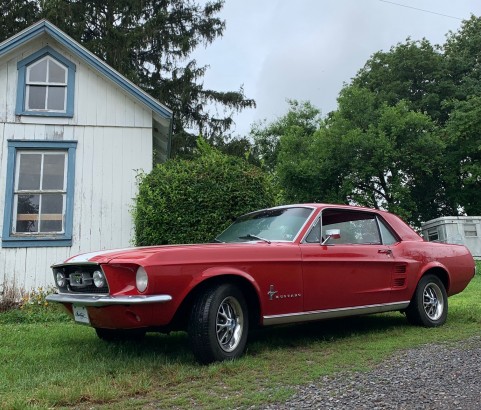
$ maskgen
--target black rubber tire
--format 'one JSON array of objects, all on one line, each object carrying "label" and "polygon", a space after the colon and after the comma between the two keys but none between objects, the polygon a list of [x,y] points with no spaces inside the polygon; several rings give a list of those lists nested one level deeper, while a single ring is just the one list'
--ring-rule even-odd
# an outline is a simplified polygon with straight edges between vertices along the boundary
[{"label": "black rubber tire", "polygon": [[108,342],[125,341],[141,341],[145,336],[147,330],[141,329],[115,329],[95,328],[96,333],[99,338],[103,340]]},{"label": "black rubber tire", "polygon": [[448,312],[448,299],[446,290],[441,280],[435,275],[429,274],[422,277],[417,286],[410,304],[406,310],[406,317],[411,324],[427,327],[435,327],[443,325],[446,321]]},{"label": "black rubber tire", "polygon": [[207,364],[218,361],[232,360],[240,357],[244,353],[249,329],[247,304],[243,294],[238,287],[231,284],[223,284],[208,288],[199,295],[194,303],[191,313],[188,328],[190,344],[196,360],[203,364]]}]

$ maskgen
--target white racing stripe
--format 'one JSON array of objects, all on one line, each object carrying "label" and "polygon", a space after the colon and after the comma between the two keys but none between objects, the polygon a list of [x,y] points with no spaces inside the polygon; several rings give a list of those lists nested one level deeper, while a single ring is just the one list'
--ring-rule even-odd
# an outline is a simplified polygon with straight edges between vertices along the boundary
[{"label": "white racing stripe", "polygon": [[125,251],[131,250],[134,248],[124,248],[120,249],[115,249],[99,251],[81,254],[78,255],[66,260],[65,263],[76,263],[89,262],[91,258],[98,256],[105,255],[107,255],[111,253],[115,253]]}]

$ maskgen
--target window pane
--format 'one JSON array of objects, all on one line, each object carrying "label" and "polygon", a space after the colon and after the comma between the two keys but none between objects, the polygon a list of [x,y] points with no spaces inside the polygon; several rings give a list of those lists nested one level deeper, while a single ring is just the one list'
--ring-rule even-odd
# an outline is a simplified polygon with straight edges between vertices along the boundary
[{"label": "window pane", "polygon": [[45,190],[53,190],[51,189],[64,190],[64,176],[65,154],[44,154],[44,165],[43,174],[42,189]]},{"label": "window pane", "polygon": [[45,109],[45,102],[47,86],[28,86],[28,98],[27,105],[29,109]]},{"label": "window pane", "polygon": [[63,211],[63,206],[64,194],[43,194],[42,197],[42,213],[40,217],[41,222],[40,225],[40,232],[58,232],[62,231]]},{"label": "window pane", "polygon": [[30,66],[28,70],[28,75],[27,82],[46,82],[47,70],[47,61],[48,60],[44,59]]},{"label": "window pane", "polygon": [[63,200],[64,194],[42,194],[42,215],[49,214],[63,214]]},{"label": "window pane", "polygon": [[381,220],[379,220],[379,224],[382,236],[384,246],[385,245],[391,245],[397,242],[399,242],[398,241],[390,231],[384,224]]},{"label": "window pane", "polygon": [[40,189],[41,158],[42,158],[41,154],[25,154],[19,154],[19,162],[20,160],[19,171],[18,190],[36,190]]},{"label": "window pane", "polygon": [[375,218],[370,214],[353,212],[342,212],[336,213],[335,211],[331,213],[327,211],[323,218],[322,233],[324,240],[327,236],[326,230],[336,229],[340,229],[341,239],[332,240],[334,244],[380,244],[381,242],[377,223]]},{"label": "window pane", "polygon": [[47,109],[51,110],[64,111],[65,109],[65,95],[66,87],[61,86],[57,87],[51,85],[48,90],[48,94]]},{"label": "window pane", "polygon": [[38,232],[38,222],[39,200],[40,195],[18,195],[17,208],[16,233],[34,232]]},{"label": "window pane", "polygon": [[464,224],[464,232],[466,237],[476,237],[477,235],[476,225],[472,224]]},{"label": "window pane", "polygon": [[438,230],[437,228],[432,228],[428,230],[428,241],[437,241],[439,239]]},{"label": "window pane", "polygon": [[59,83],[66,83],[66,69],[62,66],[52,60],[49,60],[49,77],[48,81],[50,82]]}]

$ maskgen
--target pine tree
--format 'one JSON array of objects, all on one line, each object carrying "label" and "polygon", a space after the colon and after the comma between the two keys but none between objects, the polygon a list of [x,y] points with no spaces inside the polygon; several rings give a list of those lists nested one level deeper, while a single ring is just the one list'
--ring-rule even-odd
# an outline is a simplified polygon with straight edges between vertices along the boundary
[{"label": "pine tree", "polygon": [[[198,46],[207,46],[223,34],[226,23],[217,16],[224,4],[224,0],[215,0],[202,4],[195,0],[26,0],[19,1],[0,0],[0,24],[3,28],[0,34],[0,41],[7,38],[41,18],[47,19],[154,97],[174,110],[173,140],[173,153],[179,155],[189,154],[199,134],[212,141],[223,139],[232,125],[232,114],[245,108],[255,106],[255,102],[245,96],[242,86],[238,91],[222,92],[205,89],[201,81],[207,68],[198,66],[195,60],[188,58]],[[217,106],[222,115],[214,116],[208,111],[211,106]]]}]

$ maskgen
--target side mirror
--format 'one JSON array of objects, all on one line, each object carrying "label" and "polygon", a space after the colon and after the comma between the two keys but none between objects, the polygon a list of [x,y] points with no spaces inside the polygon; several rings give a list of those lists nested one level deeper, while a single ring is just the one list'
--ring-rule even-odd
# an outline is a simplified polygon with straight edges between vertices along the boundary
[{"label": "side mirror", "polygon": [[340,229],[329,229],[331,230],[326,230],[326,234],[327,236],[325,240],[320,244],[322,245],[327,245],[327,244],[330,240],[331,239],[339,239],[341,238]]}]

